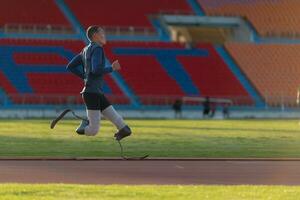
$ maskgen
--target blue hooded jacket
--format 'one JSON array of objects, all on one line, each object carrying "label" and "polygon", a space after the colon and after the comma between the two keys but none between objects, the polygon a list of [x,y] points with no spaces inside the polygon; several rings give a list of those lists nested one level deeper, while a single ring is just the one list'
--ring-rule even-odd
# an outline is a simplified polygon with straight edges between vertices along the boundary
[{"label": "blue hooded jacket", "polygon": [[69,62],[67,66],[67,70],[68,70],[77,76],[84,80],[84,87],[81,93],[93,93],[102,94],[103,78],[104,75],[113,71],[113,68],[110,66],[105,68],[105,61],[106,59],[103,48],[96,43],[92,42],[84,48],[81,53],[77,55]]}]

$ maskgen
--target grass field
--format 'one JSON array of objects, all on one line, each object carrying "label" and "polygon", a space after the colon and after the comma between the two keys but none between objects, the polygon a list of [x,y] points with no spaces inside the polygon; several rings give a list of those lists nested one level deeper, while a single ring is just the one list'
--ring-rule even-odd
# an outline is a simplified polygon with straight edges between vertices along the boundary
[{"label": "grass field", "polygon": [[[226,120],[222,121],[200,120],[127,120],[128,124],[132,127],[134,133],[130,138],[122,140],[127,155],[140,155],[149,154],[153,157],[300,157],[300,127],[297,120]],[[113,133],[117,130],[107,121],[102,121],[100,133],[95,137],[89,137],[76,135],[74,131],[80,121],[71,120],[63,121],[52,131],[49,127],[49,120],[2,120],[0,123],[0,156],[59,156],[74,157],[87,156],[112,157],[119,156],[119,147],[113,138]]]},{"label": "grass field", "polygon": [[[138,155],[149,154],[154,157],[277,157],[300,157],[300,128],[297,120],[227,120],[223,121],[197,120],[127,120],[128,124],[133,128],[133,136],[123,141],[127,155]],[[33,184],[0,184],[0,200],[31,200],[35,199],[48,200],[61,199],[59,200],[76,199],[83,200],[98,199],[111,200],[109,199],[133,200],[146,199],[144,200],[169,199],[175,200],[184,199],[200,199],[215,200],[219,199],[238,200],[260,200],[299,199],[300,193],[300,187],[286,186],[196,186],[182,186],[178,185],[162,186],[149,185],[143,186],[109,185],[84,185],[50,184],[39,185]],[[119,156],[119,147],[112,137],[116,129],[107,121],[102,121],[100,134],[95,137],[88,137],[76,135],[74,130],[80,121],[68,120],[61,122],[53,131],[49,127],[49,120],[1,120],[0,125],[0,157],[15,156],[85,157],[90,156],[94,157]]]},{"label": "grass field", "polygon": [[149,186],[132,186],[112,185],[108,186],[100,185],[54,185],[52,184],[44,185],[8,184],[0,185],[0,200],[31,200],[35,199],[44,200],[52,200],[56,199],[63,200],[67,200],[71,199],[82,200],[100,199],[107,200],[115,199],[122,200],[162,200],[166,199],[179,200],[187,200],[189,199],[194,200],[198,199],[211,200],[217,200],[221,199],[228,200],[278,200],[282,200],[299,199],[300,193],[300,187],[270,186]]}]

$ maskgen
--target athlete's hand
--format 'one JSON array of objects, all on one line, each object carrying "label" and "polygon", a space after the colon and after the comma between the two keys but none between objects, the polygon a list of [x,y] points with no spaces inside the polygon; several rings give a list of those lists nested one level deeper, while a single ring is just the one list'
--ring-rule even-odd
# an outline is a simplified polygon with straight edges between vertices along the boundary
[{"label": "athlete's hand", "polygon": [[112,63],[112,67],[114,71],[117,71],[121,69],[121,67],[118,60],[117,60]]}]

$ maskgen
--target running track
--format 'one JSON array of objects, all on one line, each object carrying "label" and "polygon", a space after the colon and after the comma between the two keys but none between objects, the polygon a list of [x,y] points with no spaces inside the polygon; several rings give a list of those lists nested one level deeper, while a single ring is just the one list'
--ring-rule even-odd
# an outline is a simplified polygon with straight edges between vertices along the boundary
[{"label": "running track", "polygon": [[65,183],[88,184],[222,184],[226,185],[245,184],[276,185],[300,185],[300,161],[294,160],[283,161],[277,160],[197,160],[180,160],[172,159],[170,160],[158,159],[139,161],[128,161],[115,159],[85,160],[63,159],[37,160],[39,159],[17,160],[0,160],[0,183]]}]

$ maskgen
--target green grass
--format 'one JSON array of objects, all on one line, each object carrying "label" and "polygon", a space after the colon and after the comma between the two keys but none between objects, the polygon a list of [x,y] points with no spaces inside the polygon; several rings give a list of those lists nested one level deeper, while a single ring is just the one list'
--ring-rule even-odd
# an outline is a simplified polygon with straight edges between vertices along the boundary
[{"label": "green grass", "polygon": [[[297,120],[213,120],[127,120],[134,133],[131,137],[123,141],[124,147],[127,155],[140,155],[149,154],[153,157],[300,157],[300,127]],[[79,136],[74,133],[75,128],[79,125],[79,121],[72,120],[62,121],[53,131],[49,127],[49,120],[2,120],[0,123],[0,156],[66,156],[70,157],[89,156],[98,156],[102,157],[113,156],[119,156],[119,147],[113,138],[113,133],[117,130],[107,121],[102,121],[101,125],[101,129],[98,135],[94,137]]]},{"label": "green grass", "polygon": [[36,199],[41,200],[67,200],[71,199],[82,200],[100,199],[107,200],[115,199],[122,200],[163,200],[167,199],[178,200],[194,200],[198,199],[209,200],[254,200],[286,200],[299,199],[300,193],[300,187],[284,186],[178,186],[135,186],[113,185],[103,186],[105,185],[75,185],[53,184],[41,185],[19,184],[2,184],[0,187],[0,200],[32,200]]}]

